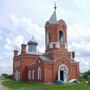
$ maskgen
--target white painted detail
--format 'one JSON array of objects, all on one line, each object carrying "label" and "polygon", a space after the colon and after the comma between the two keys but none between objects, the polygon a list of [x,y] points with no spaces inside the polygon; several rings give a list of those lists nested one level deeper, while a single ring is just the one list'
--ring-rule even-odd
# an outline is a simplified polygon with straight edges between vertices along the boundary
[{"label": "white painted detail", "polygon": [[18,81],[20,80],[20,73],[21,72],[17,71],[15,73],[15,80]]},{"label": "white painted detail", "polygon": [[63,71],[63,79],[64,83],[67,82],[68,78],[67,80],[68,76],[68,69],[66,65],[63,64],[59,66],[58,73],[58,81],[60,81],[61,80],[60,75],[61,75],[61,71]]},{"label": "white painted detail", "polygon": [[31,79],[31,71],[28,71],[28,79]]},{"label": "white painted detail", "polygon": [[60,48],[60,43],[58,42],[50,42],[49,47],[49,48],[53,48],[53,46],[54,44],[56,48]]},{"label": "white painted detail", "polygon": [[38,79],[41,80],[41,69],[42,68],[38,67]]},{"label": "white painted detail", "polygon": [[20,72],[18,72],[18,75],[20,81]]},{"label": "white painted detail", "polygon": [[48,32],[50,31],[46,32],[46,45],[48,46],[50,42],[50,32]]},{"label": "white painted detail", "polygon": [[32,73],[32,79],[36,78],[35,77],[35,70],[33,70]]},{"label": "white painted detail", "polygon": [[68,46],[66,42],[65,45],[65,49],[68,49]]},{"label": "white painted detail", "polygon": [[49,48],[53,48],[53,44],[52,41],[49,45]]},{"label": "white painted detail", "polygon": [[60,48],[60,43],[58,42],[57,41],[55,47],[58,48]]}]

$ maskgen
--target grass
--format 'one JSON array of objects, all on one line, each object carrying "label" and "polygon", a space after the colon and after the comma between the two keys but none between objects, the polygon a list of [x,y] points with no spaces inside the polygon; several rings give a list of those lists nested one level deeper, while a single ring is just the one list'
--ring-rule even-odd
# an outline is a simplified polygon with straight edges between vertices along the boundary
[{"label": "grass", "polygon": [[79,83],[81,84],[70,84],[58,85],[54,85],[48,84],[50,85],[44,84],[40,84],[27,82],[23,82],[19,81],[21,82],[15,81],[10,80],[8,81],[3,81],[2,84],[7,87],[11,89],[12,90],[90,90],[90,85]]}]

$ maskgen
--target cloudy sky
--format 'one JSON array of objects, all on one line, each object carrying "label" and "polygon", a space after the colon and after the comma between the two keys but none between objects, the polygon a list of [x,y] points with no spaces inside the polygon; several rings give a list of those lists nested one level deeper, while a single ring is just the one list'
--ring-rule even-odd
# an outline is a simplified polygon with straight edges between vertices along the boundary
[{"label": "cloudy sky", "polygon": [[68,48],[70,51],[74,51],[76,52],[76,56],[75,60],[80,62],[80,71],[82,72],[87,70],[90,69],[90,0],[0,0],[0,74],[3,73],[7,73],[11,74],[12,72],[13,53],[13,50],[17,48],[19,50],[20,50],[20,46],[23,42],[24,41],[26,42],[30,40],[33,35],[39,43],[38,49],[40,50],[38,51],[44,52],[45,48],[45,35],[44,30],[45,22],[49,19],[52,14],[54,10],[54,2],[58,3],[57,4],[57,15],[58,19],[62,19],[61,18],[67,23],[68,29]]}]

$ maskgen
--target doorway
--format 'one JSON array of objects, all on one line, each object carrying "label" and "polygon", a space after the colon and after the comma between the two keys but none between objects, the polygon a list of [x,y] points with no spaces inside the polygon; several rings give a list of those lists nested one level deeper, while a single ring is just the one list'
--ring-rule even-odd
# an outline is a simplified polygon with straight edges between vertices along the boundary
[{"label": "doorway", "polygon": [[64,82],[67,82],[68,78],[67,80],[68,74],[68,69],[66,65],[61,65],[58,70],[58,81],[60,81],[60,80]]},{"label": "doorway", "polygon": [[64,81],[64,71],[61,70],[60,73],[60,80],[63,81]]}]

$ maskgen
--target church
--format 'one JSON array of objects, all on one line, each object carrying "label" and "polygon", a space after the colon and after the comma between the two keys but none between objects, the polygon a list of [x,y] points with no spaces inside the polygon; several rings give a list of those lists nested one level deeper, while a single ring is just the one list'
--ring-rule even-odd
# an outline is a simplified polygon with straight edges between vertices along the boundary
[{"label": "church", "polygon": [[13,76],[14,80],[20,81],[18,80],[25,81],[37,82],[44,83],[54,83],[56,81],[61,81],[65,83],[72,79],[79,79],[79,62],[77,62],[73,59],[75,59],[75,52],[72,52],[68,51],[67,36],[67,26],[64,20],[63,19],[57,20],[56,9],[56,5],[55,5],[53,14],[51,15],[50,19],[46,22],[45,27],[45,53],[41,53],[37,51],[38,42],[33,38],[29,41],[28,40],[27,44],[23,43],[21,46],[21,52],[22,53],[18,54],[18,50],[14,50],[13,63]]}]

